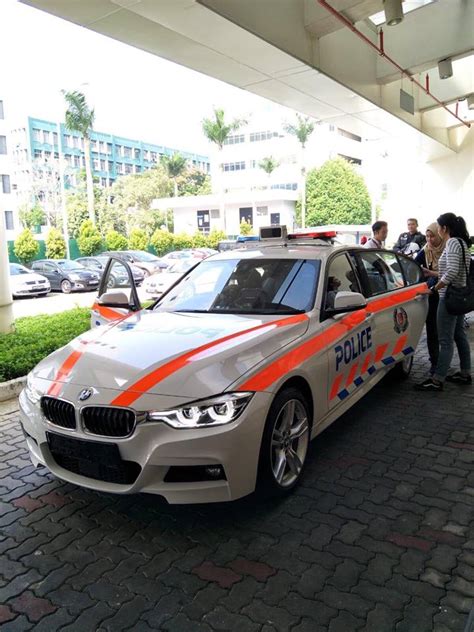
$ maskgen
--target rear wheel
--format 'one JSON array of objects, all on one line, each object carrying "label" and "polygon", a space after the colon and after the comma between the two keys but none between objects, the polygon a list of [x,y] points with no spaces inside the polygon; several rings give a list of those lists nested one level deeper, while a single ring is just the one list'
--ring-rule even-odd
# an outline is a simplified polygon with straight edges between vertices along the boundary
[{"label": "rear wheel", "polygon": [[116,284],[116,280],[114,276],[112,275],[111,274],[107,282],[107,288],[109,289],[114,288]]},{"label": "rear wheel", "polygon": [[70,281],[66,279],[64,279],[61,283],[61,291],[66,294],[67,294],[71,293],[72,289],[72,285]]},{"label": "rear wheel", "polygon": [[273,402],[269,411],[263,435],[260,452],[257,488],[268,495],[284,495],[296,486],[302,476],[307,454],[310,434],[309,407],[304,397],[298,389],[291,387],[279,392]]},{"label": "rear wheel", "polygon": [[406,357],[400,362],[395,365],[391,372],[391,376],[395,379],[402,380],[408,378],[411,372],[413,364],[413,355],[411,355]]}]

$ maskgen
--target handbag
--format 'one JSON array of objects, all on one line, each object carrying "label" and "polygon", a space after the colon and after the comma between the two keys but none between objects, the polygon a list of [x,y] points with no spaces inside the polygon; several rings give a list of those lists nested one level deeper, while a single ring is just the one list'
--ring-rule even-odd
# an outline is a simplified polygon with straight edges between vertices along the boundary
[{"label": "handbag", "polygon": [[470,276],[470,272],[465,260],[465,253],[463,240],[459,239],[459,243],[461,244],[463,260],[466,272],[466,285],[463,287],[455,287],[452,285],[448,285],[445,296],[445,304],[447,312],[452,315],[464,315],[474,310],[474,283]]}]

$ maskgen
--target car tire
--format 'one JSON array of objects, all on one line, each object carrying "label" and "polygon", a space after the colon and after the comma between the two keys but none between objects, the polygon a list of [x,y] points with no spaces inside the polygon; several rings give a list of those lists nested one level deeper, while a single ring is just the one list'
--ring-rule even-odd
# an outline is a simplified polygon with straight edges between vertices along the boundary
[{"label": "car tire", "polygon": [[412,370],[414,355],[409,355],[400,362],[396,364],[390,372],[391,377],[396,380],[404,380],[408,378]]},{"label": "car tire", "polygon": [[257,492],[267,496],[283,496],[290,492],[300,481],[304,468],[308,451],[311,427],[309,416],[310,408],[305,398],[297,388],[289,387],[279,392],[274,399],[270,408],[265,425],[260,450],[257,483]]},{"label": "car tire", "polygon": [[108,280],[107,283],[107,288],[110,289],[116,287],[116,278],[111,275]]},{"label": "car tire", "polygon": [[72,287],[71,283],[68,279],[64,279],[61,281],[61,285],[60,285],[62,293],[67,294],[71,293],[72,289]]}]

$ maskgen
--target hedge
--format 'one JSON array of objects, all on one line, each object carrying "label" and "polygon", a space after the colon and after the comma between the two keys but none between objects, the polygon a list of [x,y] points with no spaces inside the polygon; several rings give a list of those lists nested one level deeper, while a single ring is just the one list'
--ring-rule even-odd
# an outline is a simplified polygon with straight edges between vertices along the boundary
[{"label": "hedge", "polygon": [[88,330],[90,326],[90,308],[75,308],[58,314],[37,316],[20,318],[15,321],[15,332],[7,334],[0,334],[0,383],[17,377],[25,376],[35,365],[52,352],[66,344],[75,337]]}]

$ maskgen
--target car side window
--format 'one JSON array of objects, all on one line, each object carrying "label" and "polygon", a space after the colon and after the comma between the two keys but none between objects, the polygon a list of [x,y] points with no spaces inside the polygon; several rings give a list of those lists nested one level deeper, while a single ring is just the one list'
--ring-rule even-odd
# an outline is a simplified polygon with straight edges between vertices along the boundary
[{"label": "car side window", "polygon": [[32,266],[32,270],[40,272],[43,271],[44,267],[42,263],[38,262],[33,262]]},{"label": "car side window", "polygon": [[400,254],[399,253],[398,259],[406,281],[407,285],[412,285],[420,283],[425,280],[420,266],[413,260]]},{"label": "car side window", "polygon": [[44,263],[44,270],[49,272],[54,271],[56,270],[56,266],[54,264],[48,263]]},{"label": "car side window", "polygon": [[357,276],[346,254],[342,254],[336,256],[329,264],[326,282],[324,304],[324,309],[330,309],[334,307],[334,303],[337,293],[342,291],[349,292],[356,292],[360,294],[361,290]]},{"label": "car side window", "polygon": [[[386,262],[384,255],[388,255],[392,256],[391,253],[382,253],[371,251],[366,252],[359,252],[359,257],[367,277],[369,292],[370,296],[392,291],[404,286],[403,276],[391,268],[389,264],[391,261],[390,257]],[[396,255],[393,256],[396,262]]]},{"label": "car side window", "polygon": [[405,285],[404,277],[399,260],[397,256],[394,252],[382,252],[378,254],[380,255],[387,265],[390,272],[391,278],[393,278],[397,288],[402,287]]}]

